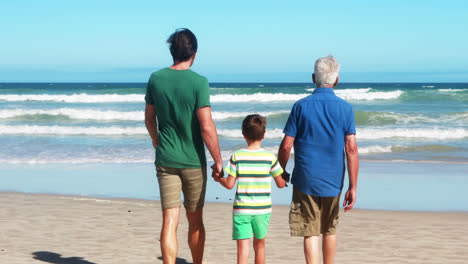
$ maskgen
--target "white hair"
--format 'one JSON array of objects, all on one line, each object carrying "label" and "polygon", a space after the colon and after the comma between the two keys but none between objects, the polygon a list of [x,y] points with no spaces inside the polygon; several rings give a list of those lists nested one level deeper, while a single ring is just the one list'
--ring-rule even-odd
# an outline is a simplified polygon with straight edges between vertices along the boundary
[{"label": "white hair", "polygon": [[336,82],[340,68],[340,65],[336,59],[331,55],[326,56],[328,57],[323,57],[318,59],[315,63],[314,71],[315,77],[315,82],[318,87],[326,85],[334,85]]}]

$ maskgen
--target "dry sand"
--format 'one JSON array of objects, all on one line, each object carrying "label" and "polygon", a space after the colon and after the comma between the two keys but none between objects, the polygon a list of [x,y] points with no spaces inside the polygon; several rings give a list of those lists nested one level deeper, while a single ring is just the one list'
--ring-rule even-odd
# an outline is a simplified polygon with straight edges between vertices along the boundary
[{"label": "dry sand", "polygon": [[[48,263],[73,264],[162,263],[158,240],[161,223],[160,205],[158,201],[150,201],[115,199],[107,199],[66,196],[11,193],[0,193],[0,203],[2,207],[0,218],[0,264]],[[339,241],[336,263],[468,263],[468,213],[440,213],[355,210],[345,214],[341,211],[338,237]],[[205,257],[206,263],[235,263],[236,250],[235,242],[231,240],[231,205],[227,204],[208,203],[205,207],[205,222],[207,234]],[[267,263],[304,263],[301,238],[290,238],[288,231],[288,208],[284,206],[274,206],[269,232],[267,236]],[[179,246],[178,263],[191,263],[190,253],[186,242],[187,222],[183,216],[179,228]],[[253,263],[253,249],[250,263]]]}]

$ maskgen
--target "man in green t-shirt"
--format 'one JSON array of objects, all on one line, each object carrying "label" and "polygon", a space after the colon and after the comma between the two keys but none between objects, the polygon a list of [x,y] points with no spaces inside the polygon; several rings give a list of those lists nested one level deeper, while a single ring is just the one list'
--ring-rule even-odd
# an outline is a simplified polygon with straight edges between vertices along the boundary
[{"label": "man in green t-shirt", "polygon": [[212,177],[223,177],[223,168],[216,129],[211,114],[208,79],[190,70],[197,52],[197,41],[195,36],[189,29],[179,29],[169,37],[170,51],[174,61],[172,66],[152,73],[148,83],[145,99],[146,103],[145,120],[146,126],[153,141],[153,145],[156,150],[156,168],[163,214],[163,222],[161,234],[161,249],[164,263],[175,263],[177,252],[177,244],[176,233],[179,220],[180,200],[181,190],[184,195],[184,204],[189,225],[188,239],[194,263],[202,263],[205,238],[205,233],[202,216],[207,181],[206,162],[204,143],[207,147],[215,163],[212,167],[213,171]]}]

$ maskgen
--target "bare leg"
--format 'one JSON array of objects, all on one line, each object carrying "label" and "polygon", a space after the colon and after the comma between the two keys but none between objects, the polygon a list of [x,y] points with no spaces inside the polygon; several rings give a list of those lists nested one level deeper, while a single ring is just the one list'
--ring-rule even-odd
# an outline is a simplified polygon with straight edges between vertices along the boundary
[{"label": "bare leg", "polygon": [[186,212],[187,219],[189,224],[188,237],[188,241],[192,256],[193,262],[195,264],[201,264],[203,259],[204,248],[205,240],[205,230],[203,222],[203,207],[193,212]]},{"label": "bare leg", "polygon": [[237,240],[237,264],[247,264],[248,262],[249,251],[249,247],[250,239],[243,239],[241,240]]},{"label": "bare leg", "polygon": [[304,237],[304,253],[306,261],[307,264],[319,264],[320,262],[319,247],[319,236],[307,236],[309,237]]},{"label": "bare leg", "polygon": [[334,262],[336,250],[337,242],[337,236],[335,235],[323,235],[322,251],[323,255],[323,263],[326,264],[333,264]]},{"label": "bare leg", "polygon": [[255,264],[265,264],[266,260],[265,259],[265,238],[261,239],[254,238],[254,242],[255,260]]},{"label": "bare leg", "polygon": [[163,211],[163,224],[161,232],[160,242],[161,250],[163,258],[163,264],[175,264],[178,247],[177,244],[177,229],[179,220],[179,216],[180,208],[178,207],[176,208],[168,208]]}]

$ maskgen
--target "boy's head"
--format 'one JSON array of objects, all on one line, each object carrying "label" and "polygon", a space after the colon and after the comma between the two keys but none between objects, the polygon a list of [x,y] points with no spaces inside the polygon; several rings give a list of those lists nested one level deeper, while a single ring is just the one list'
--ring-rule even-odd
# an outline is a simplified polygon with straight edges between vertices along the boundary
[{"label": "boy's head", "polygon": [[183,62],[189,60],[192,56],[196,54],[198,46],[196,37],[189,29],[185,28],[179,28],[169,37],[167,41],[170,45],[170,51],[174,61]]},{"label": "boy's head", "polygon": [[266,127],[266,122],[265,118],[257,114],[251,114],[253,115],[249,115],[243,120],[242,127],[242,133],[244,137],[248,140],[253,141],[261,140],[264,138]]}]

